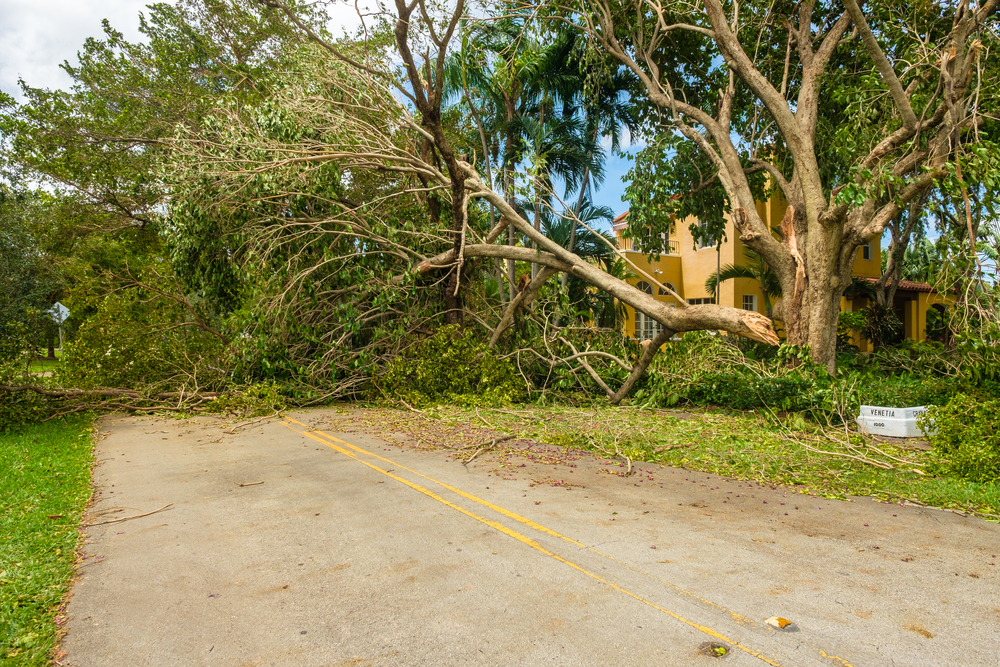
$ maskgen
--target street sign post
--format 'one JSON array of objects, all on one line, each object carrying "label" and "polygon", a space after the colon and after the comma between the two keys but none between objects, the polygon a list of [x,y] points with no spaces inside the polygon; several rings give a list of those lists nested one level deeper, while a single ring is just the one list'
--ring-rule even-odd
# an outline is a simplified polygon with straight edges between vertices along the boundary
[{"label": "street sign post", "polygon": [[50,317],[59,325],[59,346],[60,354],[62,354],[63,348],[63,324],[70,315],[69,309],[60,302],[56,302],[49,310]]}]

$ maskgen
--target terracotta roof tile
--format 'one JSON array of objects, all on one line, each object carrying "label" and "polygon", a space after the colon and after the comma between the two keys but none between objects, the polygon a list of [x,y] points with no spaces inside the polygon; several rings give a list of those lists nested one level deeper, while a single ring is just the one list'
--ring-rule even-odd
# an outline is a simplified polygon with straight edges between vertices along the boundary
[{"label": "terracotta roof tile", "polygon": [[[897,290],[924,292],[936,292],[933,286],[927,283],[922,283],[905,280],[899,280]],[[864,280],[874,284],[879,279],[868,277],[864,277]]]},{"label": "terracotta roof tile", "polygon": [[626,229],[628,226],[627,217],[630,211],[626,210],[626,211],[614,218],[612,225],[613,231],[620,231]]}]

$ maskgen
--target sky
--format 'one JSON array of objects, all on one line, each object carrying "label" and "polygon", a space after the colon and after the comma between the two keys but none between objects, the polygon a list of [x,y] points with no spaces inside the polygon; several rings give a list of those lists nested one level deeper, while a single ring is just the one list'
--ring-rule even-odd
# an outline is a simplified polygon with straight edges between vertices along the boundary
[{"label": "sky", "polygon": [[[139,41],[142,37],[138,30],[140,13],[147,13],[146,4],[152,4],[151,0],[0,0],[0,90],[20,100],[18,79],[23,78],[31,87],[64,88],[70,86],[71,80],[58,66],[66,60],[73,62],[87,37],[99,37],[103,36],[102,21],[106,19],[130,41]],[[352,3],[339,4],[331,8],[331,29],[338,33],[356,28],[359,22]]]},{"label": "sky", "polygon": [[[75,62],[77,54],[87,37],[103,36],[102,20],[106,19],[130,41],[139,41],[142,37],[138,30],[139,14],[151,0],[0,0],[0,90],[22,102],[18,80],[23,79],[30,87],[47,88],[69,88],[72,79],[58,66],[65,61]],[[609,157],[604,185],[595,195],[595,202],[610,207],[617,215],[628,208],[622,201],[626,184],[622,180],[632,165],[625,158]],[[360,23],[352,3],[331,6],[331,31],[335,34],[354,30]]]}]

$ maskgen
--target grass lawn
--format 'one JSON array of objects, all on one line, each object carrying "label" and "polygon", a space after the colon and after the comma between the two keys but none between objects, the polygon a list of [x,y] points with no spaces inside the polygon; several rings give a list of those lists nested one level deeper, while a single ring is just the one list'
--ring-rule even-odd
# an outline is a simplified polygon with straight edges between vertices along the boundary
[{"label": "grass lawn", "polygon": [[[1000,484],[981,484],[933,474],[934,453],[914,448],[904,441],[894,445],[861,439],[856,433],[848,440],[843,431],[831,431],[837,440],[826,439],[813,427],[794,415],[786,420],[753,412],[727,412],[698,409],[669,411],[595,405],[589,408],[516,406],[500,410],[443,406],[426,410],[421,414],[398,410],[376,409],[344,413],[369,431],[391,437],[393,433],[406,433],[424,447],[437,448],[475,447],[489,442],[492,432],[571,448],[595,451],[610,459],[622,461],[622,475],[628,469],[624,458],[713,473],[733,478],[794,487],[797,491],[841,499],[851,496],[871,496],[890,501],[911,502],[972,512],[990,519],[1000,518]],[[506,442],[492,447],[504,467]]]},{"label": "grass lawn", "polygon": [[72,577],[80,517],[90,497],[90,468],[92,460],[91,419],[79,417],[23,427],[14,433],[0,434],[0,590],[0,666],[48,666],[57,637],[56,614]]},{"label": "grass lawn", "polygon": [[28,370],[32,373],[40,373],[48,371],[53,371],[57,368],[61,361],[61,351],[57,349],[55,352],[56,358],[54,359],[37,359],[31,362],[30,362]]}]

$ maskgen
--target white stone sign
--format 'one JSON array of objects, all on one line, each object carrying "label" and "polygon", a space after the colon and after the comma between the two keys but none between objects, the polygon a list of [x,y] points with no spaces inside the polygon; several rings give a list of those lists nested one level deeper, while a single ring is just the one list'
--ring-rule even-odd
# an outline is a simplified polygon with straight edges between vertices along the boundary
[{"label": "white stone sign", "polygon": [[927,435],[917,426],[916,419],[928,410],[925,406],[904,408],[891,408],[875,406],[861,406],[860,413],[857,420],[860,430],[870,434],[904,438],[923,437]]}]

